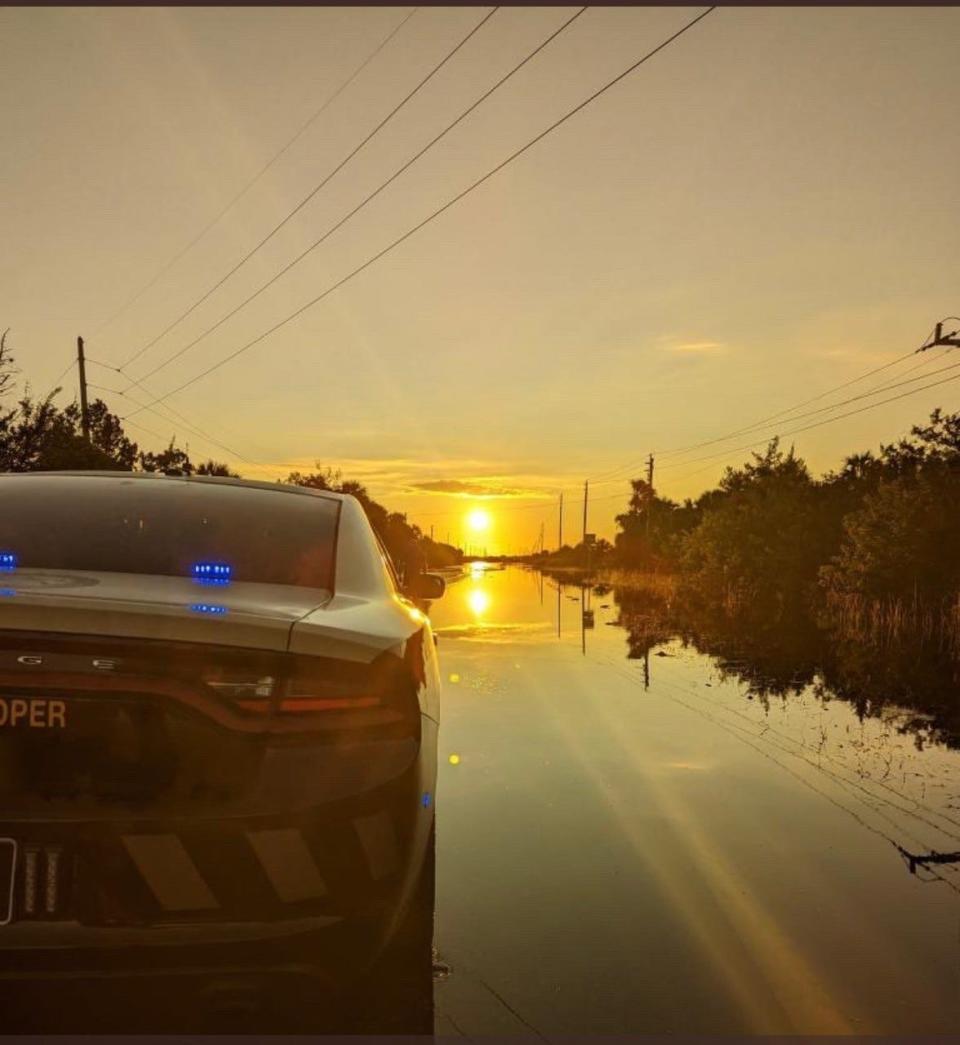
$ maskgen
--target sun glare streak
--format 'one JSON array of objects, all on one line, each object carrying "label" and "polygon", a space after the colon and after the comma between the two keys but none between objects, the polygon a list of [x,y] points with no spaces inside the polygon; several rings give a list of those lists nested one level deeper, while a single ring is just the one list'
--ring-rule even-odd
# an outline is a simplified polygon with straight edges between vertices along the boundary
[{"label": "sun glare streak", "polygon": [[[676,828],[677,851],[652,857],[632,804],[597,771],[592,753],[583,751],[583,736],[570,729],[554,711],[551,718],[567,741],[570,751],[601,794],[627,840],[660,886],[665,899],[684,920],[755,1033],[781,1033],[784,1018],[791,1028],[817,1026],[817,1033],[851,1033],[852,1026],[867,1027],[867,1020],[851,1021],[848,1011],[808,962],[759,897],[742,895],[739,880],[698,820],[694,809],[655,777],[627,746],[610,712],[597,703],[595,720],[628,757],[644,780],[663,817]],[[720,943],[732,928],[747,944],[747,952],[734,958]],[[766,997],[757,991],[757,971],[760,967],[768,989]],[[697,893],[704,888],[714,901],[707,907]],[[698,869],[692,880],[683,867]]]}]

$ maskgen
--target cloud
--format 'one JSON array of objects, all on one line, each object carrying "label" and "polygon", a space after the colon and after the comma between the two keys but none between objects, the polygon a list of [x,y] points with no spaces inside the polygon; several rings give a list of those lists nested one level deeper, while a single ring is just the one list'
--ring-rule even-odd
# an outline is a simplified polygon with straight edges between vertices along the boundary
[{"label": "cloud", "polygon": [[666,346],[668,351],[679,353],[692,354],[719,354],[727,352],[727,347],[724,343],[715,341],[693,341],[689,342],[674,343]]},{"label": "cloud", "polygon": [[434,480],[410,483],[410,489],[426,492],[464,496],[487,497],[510,497],[529,496],[532,492],[519,489],[497,486],[481,481],[467,481],[456,479],[440,479]]},{"label": "cloud", "polygon": [[[436,495],[461,498],[534,499],[555,497],[557,487],[566,483],[566,476],[542,474],[532,462],[519,462],[524,471],[509,475],[496,471],[497,462],[475,458],[452,458],[448,460],[407,457],[381,458],[341,457],[327,453],[318,462],[316,456],[292,458],[267,464],[243,467],[244,474],[256,479],[277,480],[294,471],[309,473],[328,466],[341,473],[343,478],[361,481],[374,497],[392,506],[395,500]],[[469,479],[462,478],[463,474],[472,475]]]}]

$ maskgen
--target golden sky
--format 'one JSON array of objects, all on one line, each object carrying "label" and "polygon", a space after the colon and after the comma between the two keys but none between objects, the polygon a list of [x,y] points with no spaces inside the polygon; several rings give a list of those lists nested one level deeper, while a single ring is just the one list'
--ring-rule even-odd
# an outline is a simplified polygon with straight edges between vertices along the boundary
[{"label": "golden sky", "polygon": [[[256,463],[234,462],[246,475],[271,478],[319,459],[367,482],[373,493],[440,536],[461,537],[466,509],[491,492],[489,551],[531,546],[545,522],[547,543],[556,539],[556,491],[566,488],[568,535],[581,525],[575,498],[583,480],[660,451],[714,438],[835,386],[918,345],[938,318],[958,313],[956,221],[959,10],[861,8],[722,8],[371,269],[224,368],[169,401],[187,417]],[[410,8],[5,9],[0,10],[4,54],[0,138],[4,142],[0,326],[9,326],[25,379],[44,391],[66,365],[81,333],[91,357],[116,364],[138,351],[197,299],[327,174],[483,15],[484,8],[422,8],[236,206],[114,322],[106,321],[209,223],[407,13]],[[692,17],[700,8],[591,8],[427,155],[297,268],[148,383],[160,393],[169,390],[272,325],[410,227]],[[326,230],[570,15],[572,8],[502,8],[384,130],[239,272],[129,369],[140,377],[196,337]],[[797,436],[797,448],[817,472],[836,465],[845,453],[898,437],[936,405],[958,409],[960,385],[950,384]],[[656,484],[669,497],[696,495],[744,452],[703,465],[666,456]],[[597,485],[589,529],[611,536],[620,481]],[[144,414],[135,418],[166,438],[175,432],[196,456],[230,457],[168,421]],[[120,376],[92,368],[89,380],[118,389]]]}]

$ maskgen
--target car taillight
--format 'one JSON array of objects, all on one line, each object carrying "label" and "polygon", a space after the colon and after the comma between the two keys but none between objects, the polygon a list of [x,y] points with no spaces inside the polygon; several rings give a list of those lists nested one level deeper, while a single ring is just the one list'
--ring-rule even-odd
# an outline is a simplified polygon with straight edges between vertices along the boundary
[{"label": "car taillight", "polygon": [[230,705],[248,715],[269,717],[300,718],[309,725],[328,721],[339,726],[388,724],[408,718],[418,707],[413,682],[404,662],[391,654],[384,654],[368,665],[317,657],[289,655],[279,676],[245,674],[209,668],[204,674],[205,683]]},{"label": "car taillight", "polygon": [[205,673],[204,680],[209,687],[222,696],[239,700],[246,698],[270,698],[273,694],[276,683],[274,676],[252,677],[248,675],[227,674],[215,670],[209,673]]}]

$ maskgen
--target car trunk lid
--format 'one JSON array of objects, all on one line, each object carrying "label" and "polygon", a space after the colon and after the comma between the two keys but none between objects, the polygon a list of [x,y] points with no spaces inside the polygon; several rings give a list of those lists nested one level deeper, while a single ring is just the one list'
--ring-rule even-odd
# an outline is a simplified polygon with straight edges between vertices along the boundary
[{"label": "car trunk lid", "polygon": [[201,643],[280,651],[287,650],[292,624],[330,600],[329,590],[257,583],[234,583],[222,586],[200,584],[188,578],[131,574],[25,569],[5,578],[0,593],[0,627],[80,635],[97,635]]}]

